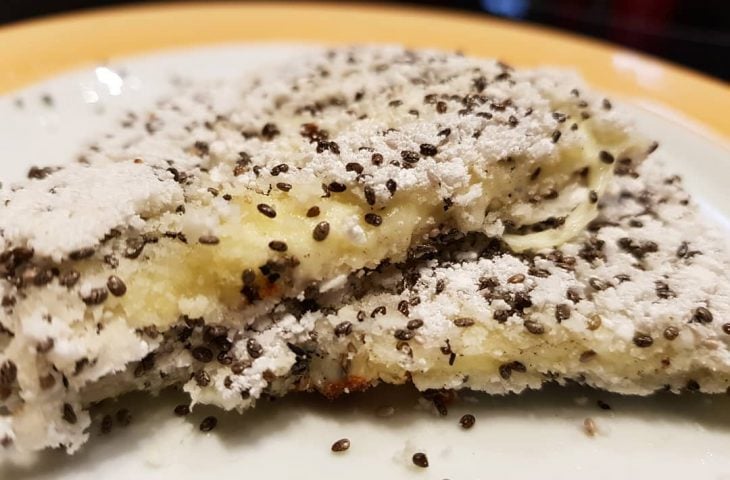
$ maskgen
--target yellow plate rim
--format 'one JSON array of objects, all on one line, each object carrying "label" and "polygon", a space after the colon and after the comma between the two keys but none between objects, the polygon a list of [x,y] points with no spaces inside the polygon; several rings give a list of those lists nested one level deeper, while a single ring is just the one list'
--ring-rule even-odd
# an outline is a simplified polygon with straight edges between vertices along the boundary
[{"label": "yellow plate rim", "polygon": [[545,65],[571,68],[580,72],[593,86],[611,93],[653,101],[698,121],[711,131],[730,139],[730,87],[721,81],[679,66],[599,41],[546,28],[438,9],[380,5],[261,2],[242,4],[219,2],[168,4],[164,3],[104,8],[54,16],[13,24],[0,28],[0,94],[7,93],[66,70],[115,58],[167,49],[235,42],[297,42],[334,44],[351,43],[401,43],[411,47],[426,47],[459,50],[472,55],[497,57],[517,66],[526,67]]}]

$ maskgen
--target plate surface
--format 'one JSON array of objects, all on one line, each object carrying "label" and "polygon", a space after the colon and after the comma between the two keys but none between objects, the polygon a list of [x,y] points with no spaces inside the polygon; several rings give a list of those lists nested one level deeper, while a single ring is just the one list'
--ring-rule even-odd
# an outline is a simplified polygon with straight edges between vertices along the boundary
[{"label": "plate surface", "polygon": [[[418,403],[417,395],[408,389],[380,388],[333,403],[303,395],[266,405],[244,415],[227,414],[204,407],[185,419],[174,417],[171,409],[185,398],[171,391],[154,400],[142,394],[103,404],[94,413],[98,417],[127,406],[135,417],[131,425],[92,442],[73,458],[57,451],[34,457],[7,459],[0,464],[1,479],[119,479],[172,478],[185,480],[234,474],[237,478],[347,478],[353,480],[379,478],[479,479],[546,478],[576,479],[597,478],[706,478],[730,480],[730,397],[693,395],[629,398],[583,389],[551,389],[519,396],[494,397],[467,395],[443,418]],[[0,180],[7,182],[22,178],[29,166],[68,162],[86,141],[108,129],[123,110],[148,107],[168,90],[170,78],[178,74],[201,79],[237,76],[266,64],[282,62],[300,53],[303,47],[290,44],[252,44],[193,48],[97,64],[0,97]],[[723,142],[683,115],[709,120],[689,110],[679,114],[662,106],[662,96],[598,82],[601,87],[623,93],[644,132],[661,141],[662,147],[677,159],[671,166],[686,177],[687,186],[719,221],[730,217],[730,192],[725,184],[730,175],[730,151]],[[205,435],[196,430],[201,419],[210,413],[219,417],[219,427]],[[409,461],[415,451],[427,452],[431,467],[417,470]],[[343,436],[352,440],[351,450],[335,456],[329,446]],[[457,422],[464,412],[477,416],[477,426],[465,432]],[[594,418],[600,433],[591,439],[582,430],[584,418]],[[383,419],[375,414],[377,407],[385,405],[395,406],[395,415]],[[512,51],[506,42],[498,55],[510,60]],[[0,31],[0,66],[7,49]],[[597,405],[598,398],[610,404],[611,410],[601,410]],[[371,40],[398,40],[375,33]],[[559,56],[545,58],[544,63],[561,63]],[[436,39],[432,45],[450,47],[450,43]],[[58,68],[97,57],[82,57]],[[12,86],[0,81],[0,89]],[[23,81],[39,78],[30,74]],[[723,124],[712,125],[721,132]]]}]

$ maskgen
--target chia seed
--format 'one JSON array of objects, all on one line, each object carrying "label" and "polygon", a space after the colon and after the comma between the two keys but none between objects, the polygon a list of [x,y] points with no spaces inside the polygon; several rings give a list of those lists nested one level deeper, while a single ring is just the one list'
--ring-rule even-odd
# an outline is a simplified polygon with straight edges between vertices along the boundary
[{"label": "chia seed", "polygon": [[194,359],[200,362],[205,363],[211,362],[213,359],[213,352],[208,348],[203,346],[199,346],[192,349],[191,353]]},{"label": "chia seed", "polygon": [[373,206],[376,202],[376,196],[374,191],[372,187],[368,186],[364,187],[364,193],[367,204]]},{"label": "chia seed", "polygon": [[[421,155],[426,156],[435,156],[438,152],[437,147],[433,145],[429,144],[421,144],[419,148],[420,152]],[[407,160],[404,156],[404,160],[408,161],[410,160]]]},{"label": "chia seed", "polygon": [[475,424],[476,419],[475,419],[474,415],[470,414],[465,414],[460,418],[459,423],[463,429],[471,429]]},{"label": "chia seed", "polygon": [[406,328],[409,330],[416,330],[421,327],[422,327],[424,323],[423,320],[419,319],[413,319],[408,322]]},{"label": "chia seed", "polygon": [[289,249],[286,243],[282,241],[278,241],[274,240],[268,243],[268,247],[272,250],[278,252],[285,252]]},{"label": "chia seed", "polygon": [[122,279],[115,275],[113,275],[108,278],[107,283],[107,288],[114,296],[119,297],[123,296],[127,290],[126,284],[122,280]]},{"label": "chia seed", "polygon": [[313,231],[312,235],[314,240],[318,241],[322,241],[326,239],[329,234],[330,230],[330,225],[327,221],[322,221],[316,225]]},{"label": "chia seed", "polygon": [[270,218],[275,218],[277,214],[275,210],[269,205],[261,203],[263,204],[257,204],[257,208],[260,213]]},{"label": "chia seed", "polygon": [[334,330],[335,336],[340,337],[349,335],[352,331],[353,327],[351,322],[347,321],[344,321],[335,326]]},{"label": "chia seed", "polygon": [[382,223],[382,217],[379,215],[372,213],[367,213],[364,217],[365,222],[373,226],[380,226]]},{"label": "chia seed", "polygon": [[336,453],[347,451],[350,447],[351,444],[349,439],[345,438],[338,440],[332,444],[331,449],[332,452],[338,452]]},{"label": "chia seed", "polygon": [[673,326],[669,326],[665,328],[663,332],[663,336],[666,340],[671,341],[675,340],[679,335],[679,333],[680,333],[678,328]]},{"label": "chia seed", "polygon": [[637,333],[633,338],[633,342],[637,347],[641,348],[645,348],[650,347],[653,343],[653,339],[650,335],[641,333]]},{"label": "chia seed", "polygon": [[190,413],[190,409],[189,405],[184,404],[180,404],[175,407],[174,411],[175,415],[180,416],[186,416]]},{"label": "chia seed", "polygon": [[599,152],[599,157],[600,161],[606,164],[612,164],[616,161],[615,160],[614,156],[608,152],[603,150]]},{"label": "chia seed", "polygon": [[427,468],[429,465],[428,459],[425,453],[419,452],[414,454],[413,453],[412,460],[413,464],[421,468]]},{"label": "chia seed", "polygon": [[694,310],[692,315],[691,322],[705,324],[711,323],[713,320],[713,316],[711,312],[707,308],[703,307],[699,307]]},{"label": "chia seed", "polygon": [[206,416],[202,421],[199,426],[200,432],[209,432],[213,430],[217,425],[218,421],[216,417],[212,416]]},{"label": "chia seed", "polygon": [[95,288],[90,291],[88,295],[80,297],[85,304],[90,306],[99,305],[105,302],[108,297],[108,290],[103,287],[99,288]]}]

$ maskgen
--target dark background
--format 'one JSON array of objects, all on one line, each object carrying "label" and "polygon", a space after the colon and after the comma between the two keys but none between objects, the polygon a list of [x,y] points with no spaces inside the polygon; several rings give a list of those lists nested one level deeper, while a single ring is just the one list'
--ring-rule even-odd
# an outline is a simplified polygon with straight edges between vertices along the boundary
[{"label": "dark background", "polygon": [[[603,39],[664,58],[716,76],[726,81],[730,79],[730,0],[457,0],[449,1],[429,0],[415,1],[379,2],[412,4],[473,12],[474,15],[492,15],[564,29]],[[53,13],[91,7],[128,3],[145,3],[120,0],[0,0],[0,23],[6,23]]]}]

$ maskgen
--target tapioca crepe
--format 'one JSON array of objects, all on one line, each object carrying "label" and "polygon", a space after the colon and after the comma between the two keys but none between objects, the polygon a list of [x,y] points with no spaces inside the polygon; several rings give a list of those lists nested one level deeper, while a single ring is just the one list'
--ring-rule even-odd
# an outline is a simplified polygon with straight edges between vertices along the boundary
[{"label": "tapioca crepe", "polygon": [[630,118],[572,74],[548,70],[517,70],[500,62],[431,51],[410,51],[395,47],[355,47],[318,53],[250,78],[179,86],[150,112],[129,112],[114,131],[90,145],[75,162],[56,169],[32,169],[32,179],[1,191],[0,230],[2,313],[0,317],[0,434],[4,444],[26,450],[62,446],[73,453],[88,439],[90,404],[131,391],[181,386],[195,401],[243,411],[263,395],[280,395],[293,390],[317,390],[331,396],[385,382],[412,382],[419,388],[470,388],[495,393],[535,388],[547,381],[577,381],[613,391],[644,394],[660,388],[720,391],[728,386],[725,272],[727,257],[723,235],[704,225],[675,179],[644,160],[658,146],[637,134]]}]

